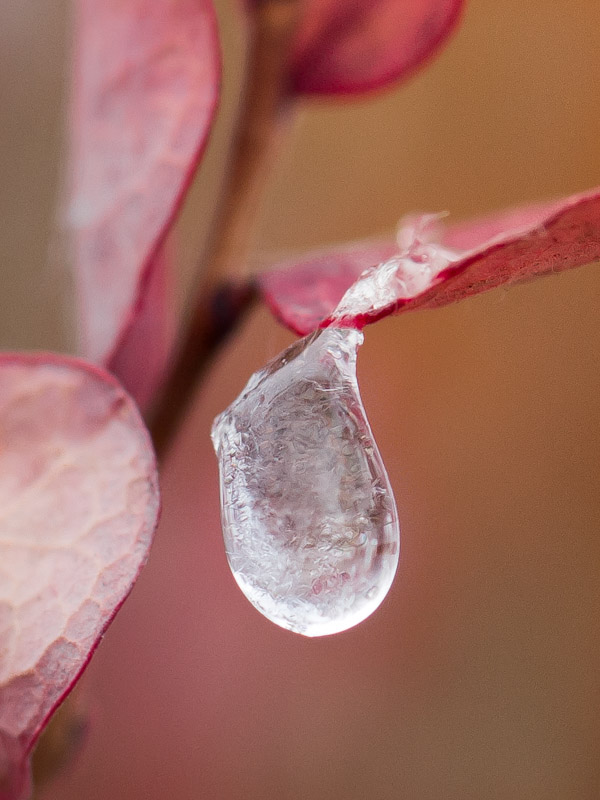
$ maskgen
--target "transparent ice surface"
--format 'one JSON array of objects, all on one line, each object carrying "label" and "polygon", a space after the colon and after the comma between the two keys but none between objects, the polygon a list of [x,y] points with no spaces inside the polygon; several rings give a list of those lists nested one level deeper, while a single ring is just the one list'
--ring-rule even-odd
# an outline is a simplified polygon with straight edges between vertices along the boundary
[{"label": "transparent ice surface", "polygon": [[252,376],[239,398],[214,421],[212,436],[220,467],[223,530],[227,555],[234,577],[248,599],[269,619],[287,629],[309,636],[332,634],[350,628],[370,615],[385,597],[395,573],[399,554],[399,528],[393,494],[362,405],[356,378],[356,354],[364,335],[352,328],[326,328],[300,340]]}]

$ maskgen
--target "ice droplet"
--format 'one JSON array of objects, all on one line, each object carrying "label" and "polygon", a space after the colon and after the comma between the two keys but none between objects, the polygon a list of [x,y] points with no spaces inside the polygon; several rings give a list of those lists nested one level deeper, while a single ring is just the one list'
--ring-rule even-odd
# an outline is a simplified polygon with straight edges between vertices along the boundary
[{"label": "ice droplet", "polygon": [[391,487],[362,406],[356,378],[356,354],[364,335],[351,328],[331,328],[317,331],[296,343],[252,376],[239,398],[214,421],[212,437],[219,462],[221,481],[222,522],[227,556],[235,579],[248,599],[269,619],[282,627],[309,636],[332,634],[354,626],[372,613],[383,600],[393,580],[399,556],[399,531],[396,508]]}]

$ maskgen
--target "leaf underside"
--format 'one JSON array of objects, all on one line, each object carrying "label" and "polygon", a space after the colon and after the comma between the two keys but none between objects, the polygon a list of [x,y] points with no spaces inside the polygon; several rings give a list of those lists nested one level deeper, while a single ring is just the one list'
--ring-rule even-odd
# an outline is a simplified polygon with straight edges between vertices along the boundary
[{"label": "leaf underside", "polygon": [[[446,305],[502,285],[526,281],[588,264],[600,259],[600,188],[555,202],[519,209],[443,229],[438,223],[436,234],[423,244],[417,241],[416,254],[411,255],[412,244],[407,252],[395,240],[355,243],[291,259],[256,277],[259,292],[276,317],[286,326],[298,334],[304,335],[317,327],[335,323],[359,328],[391,314]],[[370,292],[379,278],[373,266],[394,258],[400,263],[393,279],[385,285],[385,292]],[[414,270],[435,263],[435,269],[413,281]],[[343,314],[335,310],[344,295],[352,286],[353,290],[344,302]],[[366,269],[369,273],[359,281]]]}]

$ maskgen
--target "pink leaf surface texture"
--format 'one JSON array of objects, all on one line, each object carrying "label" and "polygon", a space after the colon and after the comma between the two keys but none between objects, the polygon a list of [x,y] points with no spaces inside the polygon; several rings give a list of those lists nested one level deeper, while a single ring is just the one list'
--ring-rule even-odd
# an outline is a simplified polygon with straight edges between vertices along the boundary
[{"label": "pink leaf surface texture", "polygon": [[341,94],[358,92],[380,88],[408,76],[440,47],[456,24],[464,0],[332,0],[305,0],[302,20],[292,59],[292,86],[296,92],[308,94]]},{"label": "pink leaf surface texture", "polygon": [[46,721],[81,673],[106,627],[129,592],[147,555],[159,510],[156,464],[150,440],[134,403],[110,375],[76,360],[48,355],[5,354],[0,356],[0,800],[16,800],[29,795],[29,752]]},{"label": "pink leaf surface texture", "polygon": [[397,240],[356,243],[292,259],[257,277],[259,291],[277,318],[296,333],[304,335],[317,327],[333,323],[360,328],[390,314],[445,305],[505,284],[520,282],[585,265],[600,259],[600,192],[599,188],[558,201],[514,210],[444,229],[434,217],[412,218],[400,231]]},{"label": "pink leaf surface texture", "polygon": [[[143,294],[152,284],[152,273],[157,266],[157,254],[181,202],[201,156],[216,109],[220,72],[220,57],[213,6],[210,0],[78,0],[71,128],[71,184],[67,223],[72,247],[78,302],[80,352],[88,359],[105,364],[119,357],[119,347],[132,347],[127,335],[145,306]],[[138,337],[139,360],[157,359],[161,353]],[[153,297],[154,316],[162,327],[166,304],[160,309]]]}]

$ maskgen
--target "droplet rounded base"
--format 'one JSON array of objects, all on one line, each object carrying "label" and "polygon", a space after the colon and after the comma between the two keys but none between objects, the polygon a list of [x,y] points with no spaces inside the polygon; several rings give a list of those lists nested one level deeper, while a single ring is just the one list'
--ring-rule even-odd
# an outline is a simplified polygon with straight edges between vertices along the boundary
[{"label": "droplet rounded base", "polygon": [[243,393],[214,423],[212,435],[220,465],[223,532],[228,560],[236,581],[249,600],[271,621],[289,630],[309,636],[322,636],[346,630],[368,617],[380,605],[393,580],[399,556],[399,526],[393,494],[361,402],[356,379],[356,354],[363,335],[354,329],[328,328],[299,341],[251,378]]}]

